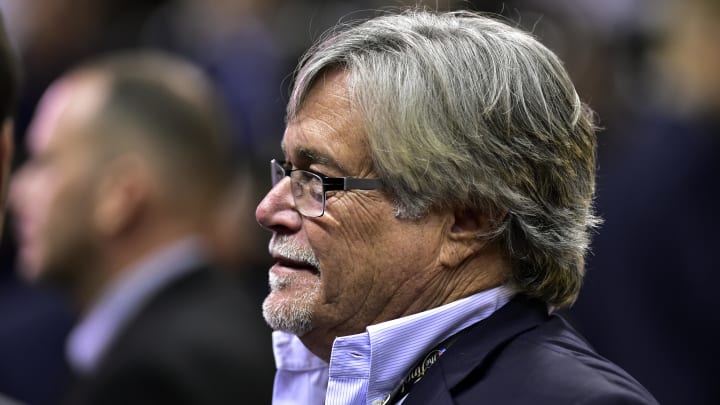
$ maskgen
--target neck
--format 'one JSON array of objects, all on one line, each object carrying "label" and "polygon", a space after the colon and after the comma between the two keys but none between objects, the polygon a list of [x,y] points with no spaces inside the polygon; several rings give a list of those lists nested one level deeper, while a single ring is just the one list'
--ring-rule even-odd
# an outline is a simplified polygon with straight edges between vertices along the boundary
[{"label": "neck", "polygon": [[454,269],[449,269],[436,273],[426,281],[421,293],[414,299],[408,301],[408,305],[403,309],[403,316],[421,312],[447,304],[483,291],[497,287],[507,282],[511,267],[506,258],[492,247],[490,253],[470,258]]},{"label": "neck", "polygon": [[[81,315],[89,311],[110,282],[110,278],[108,273],[102,270],[105,267],[101,265],[98,266],[90,264],[81,269],[77,267],[73,269],[69,279],[58,280],[62,287],[70,296],[70,301],[77,312]],[[88,264],[92,261],[87,261]]]}]

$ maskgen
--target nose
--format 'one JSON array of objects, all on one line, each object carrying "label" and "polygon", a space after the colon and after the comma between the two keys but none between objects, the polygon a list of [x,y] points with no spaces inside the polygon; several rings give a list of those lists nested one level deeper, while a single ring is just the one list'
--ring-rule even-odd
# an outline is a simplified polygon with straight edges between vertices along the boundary
[{"label": "nose", "polygon": [[256,220],[261,226],[274,232],[283,233],[293,233],[298,231],[302,224],[302,217],[296,209],[290,188],[290,177],[285,177],[274,186],[269,191],[256,208]]}]

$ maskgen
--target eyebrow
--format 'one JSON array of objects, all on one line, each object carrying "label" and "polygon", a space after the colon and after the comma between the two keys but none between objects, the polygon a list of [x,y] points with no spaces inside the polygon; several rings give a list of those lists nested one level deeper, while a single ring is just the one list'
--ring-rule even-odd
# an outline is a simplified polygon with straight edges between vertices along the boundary
[{"label": "eyebrow", "polygon": [[[308,166],[316,164],[338,170],[341,174],[346,174],[347,172],[337,161],[330,156],[315,149],[304,147],[299,147],[294,151],[299,162],[295,162]],[[281,149],[286,157],[288,154],[284,142],[281,143]]]}]

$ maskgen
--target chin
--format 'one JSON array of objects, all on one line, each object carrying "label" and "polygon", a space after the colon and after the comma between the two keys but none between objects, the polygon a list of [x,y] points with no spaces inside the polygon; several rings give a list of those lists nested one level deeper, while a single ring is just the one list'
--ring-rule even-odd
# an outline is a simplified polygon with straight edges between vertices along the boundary
[{"label": "chin", "polygon": [[313,309],[314,297],[306,296],[306,300],[299,297],[293,299],[281,297],[280,295],[286,295],[279,292],[271,292],[263,303],[262,308],[263,316],[268,325],[273,329],[290,333],[300,336],[304,335],[312,329]]}]

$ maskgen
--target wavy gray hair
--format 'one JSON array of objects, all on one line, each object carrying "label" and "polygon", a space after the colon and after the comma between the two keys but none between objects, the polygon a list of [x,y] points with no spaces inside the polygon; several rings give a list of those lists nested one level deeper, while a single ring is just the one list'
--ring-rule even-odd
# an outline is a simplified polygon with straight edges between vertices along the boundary
[{"label": "wavy gray hair", "polygon": [[348,71],[348,86],[354,105],[362,111],[376,172],[383,178],[386,191],[395,198],[398,218],[417,218],[436,208],[481,210],[504,219],[493,233],[482,236],[502,242],[512,263],[512,281],[520,291],[560,308],[575,301],[584,276],[584,256],[590,242],[589,231],[600,222],[593,214],[596,143],[592,112],[580,100],[560,60],[531,35],[492,18],[469,12],[438,13],[411,9],[397,15],[385,15],[354,26],[341,26],[316,44],[301,59],[287,112],[289,121],[296,116],[314,82],[331,68]]}]

